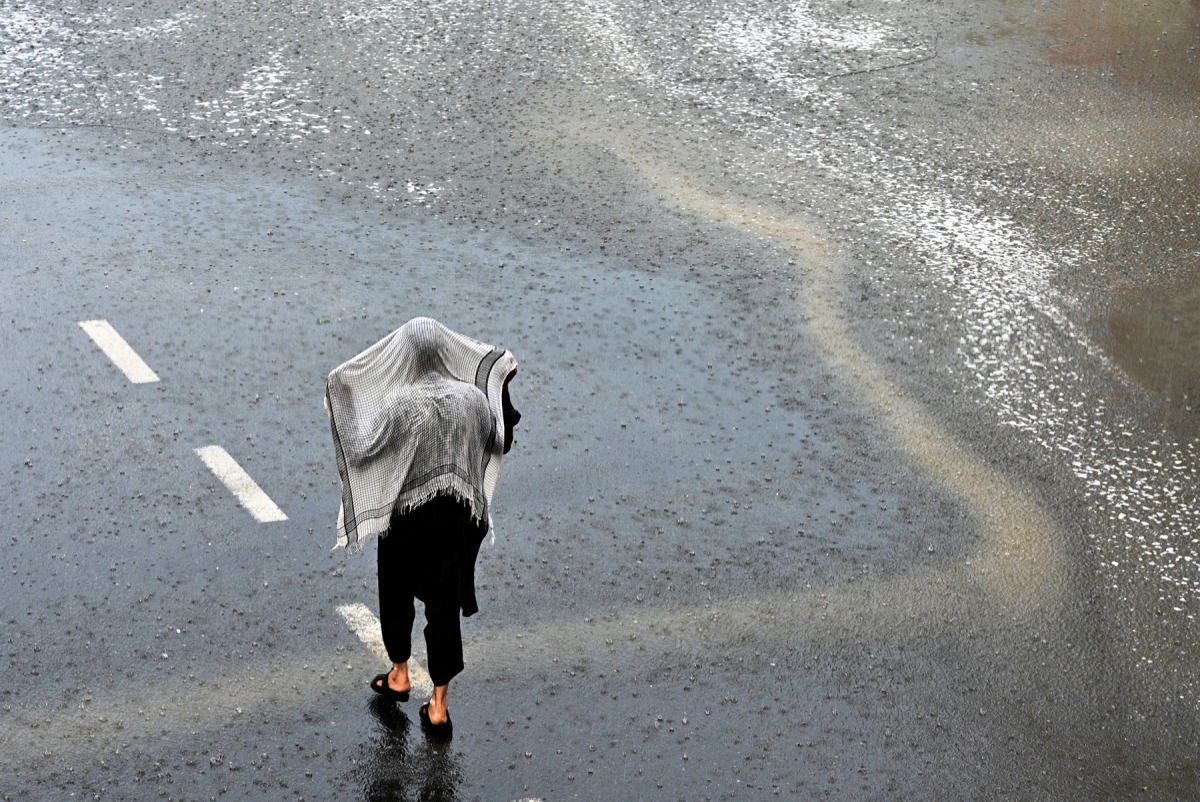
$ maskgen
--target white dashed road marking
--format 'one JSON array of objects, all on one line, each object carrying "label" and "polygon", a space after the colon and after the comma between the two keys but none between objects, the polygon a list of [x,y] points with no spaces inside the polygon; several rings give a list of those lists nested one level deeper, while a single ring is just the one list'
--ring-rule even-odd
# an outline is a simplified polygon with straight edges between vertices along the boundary
[{"label": "white dashed road marking", "polygon": [[123,371],[129,380],[134,383],[146,383],[160,381],[155,373],[127,343],[106,320],[79,321],[79,325],[116,366]]},{"label": "white dashed road marking", "polygon": [[[380,622],[368,607],[360,603],[338,606],[338,610],[351,629],[370,650],[384,661],[390,663],[381,635]],[[413,657],[408,660],[409,676],[414,694],[423,695],[432,693],[433,683],[427,672]]]},{"label": "white dashed road marking", "polygon": [[196,449],[196,453],[256,520],[263,522],[287,521],[287,517],[282,511],[261,489],[231,456],[220,446],[213,445]]}]

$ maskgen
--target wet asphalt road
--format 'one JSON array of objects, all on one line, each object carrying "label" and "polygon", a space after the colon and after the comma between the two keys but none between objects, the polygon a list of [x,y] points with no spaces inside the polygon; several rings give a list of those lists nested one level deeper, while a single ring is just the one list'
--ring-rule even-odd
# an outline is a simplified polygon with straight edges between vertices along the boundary
[{"label": "wet asphalt road", "polygon": [[[1196,490],[1196,154],[1195,4],[797,2],[709,4],[216,3],[185,9],[147,0],[120,6],[13,2],[0,7],[0,296],[4,301],[1,455],[13,489],[4,500],[1,798],[196,799],[1193,799],[1199,794]],[[338,489],[321,397],[327,370],[420,313],[515,352],[522,365],[514,399],[525,415],[496,496],[497,539],[479,557],[480,615],[465,622],[468,670],[451,688],[454,741],[431,744],[415,725],[418,700],[396,709],[373,701],[365,682],[384,665],[338,611],[347,604],[374,607],[374,553],[331,552]],[[259,523],[196,455],[222,446],[288,517]],[[77,324],[106,319],[159,377],[131,384]]]}]

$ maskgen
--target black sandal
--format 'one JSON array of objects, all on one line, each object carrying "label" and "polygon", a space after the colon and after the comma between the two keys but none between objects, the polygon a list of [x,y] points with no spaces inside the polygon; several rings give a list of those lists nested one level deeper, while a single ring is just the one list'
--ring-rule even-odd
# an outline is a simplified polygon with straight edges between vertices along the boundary
[{"label": "black sandal", "polygon": [[428,735],[440,737],[450,737],[452,734],[452,722],[448,716],[446,722],[437,724],[432,723],[428,715],[429,703],[425,703],[419,710],[419,715],[422,727]]},{"label": "black sandal", "polygon": [[382,673],[373,678],[370,684],[373,691],[387,699],[395,701],[404,702],[409,700],[410,694],[408,691],[400,692],[393,690],[388,683],[388,679],[389,673]]}]

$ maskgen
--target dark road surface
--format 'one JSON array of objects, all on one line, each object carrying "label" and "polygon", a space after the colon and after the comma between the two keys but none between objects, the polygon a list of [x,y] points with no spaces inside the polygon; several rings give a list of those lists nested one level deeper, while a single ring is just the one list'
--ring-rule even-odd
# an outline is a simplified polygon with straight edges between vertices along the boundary
[{"label": "dark road surface", "polygon": [[[1194,2],[676,2],[336,3],[13,3],[0,4],[0,402],[0,468],[6,471],[0,693],[0,799],[531,800],[607,799],[1188,800],[1200,797],[1200,551],[1195,398],[1200,395],[1196,59],[1200,12]],[[417,314],[514,351],[522,366],[513,397],[525,416],[496,494],[496,539],[478,561],[480,614],[464,622],[467,670],[451,687],[454,740],[427,741],[410,704],[380,705],[365,683],[386,665],[372,642],[375,552],[332,551],[339,487],[322,399],[326,372]],[[132,382],[87,333],[105,320],[157,379]],[[226,452],[276,511],[240,500],[200,456]]]}]

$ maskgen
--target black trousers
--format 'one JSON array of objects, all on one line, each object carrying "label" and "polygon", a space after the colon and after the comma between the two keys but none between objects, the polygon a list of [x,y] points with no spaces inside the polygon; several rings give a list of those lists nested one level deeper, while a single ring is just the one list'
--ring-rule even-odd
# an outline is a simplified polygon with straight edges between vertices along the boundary
[{"label": "black trousers", "polygon": [[[393,514],[388,531],[378,542],[378,580],[382,637],[390,659],[396,663],[404,663],[411,655],[411,635],[415,617],[415,598],[424,602],[426,623],[424,630],[430,677],[436,686],[445,685],[464,669],[461,629],[463,562],[469,540],[476,529],[467,506],[452,498],[441,496],[409,512]],[[474,552],[468,556],[473,564]]]}]

